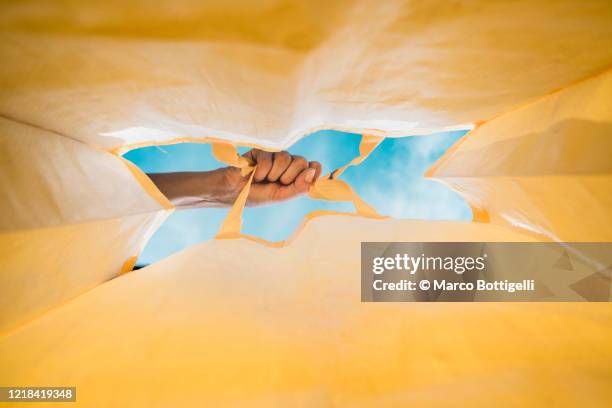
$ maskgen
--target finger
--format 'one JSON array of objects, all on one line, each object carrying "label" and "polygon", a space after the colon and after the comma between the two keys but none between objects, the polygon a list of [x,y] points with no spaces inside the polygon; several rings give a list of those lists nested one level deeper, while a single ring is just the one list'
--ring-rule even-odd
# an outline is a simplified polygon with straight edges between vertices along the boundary
[{"label": "finger", "polygon": [[322,172],[322,166],[320,162],[316,161],[313,161],[309,163],[309,168],[311,168],[315,169],[314,181],[316,181],[320,176]]},{"label": "finger", "polygon": [[254,179],[256,182],[260,182],[266,179],[272,167],[273,159],[273,155],[269,152],[257,149],[253,149],[246,154],[251,153],[251,157],[256,165],[256,171],[255,169]]},{"label": "finger", "polygon": [[275,200],[286,200],[305,193],[307,192],[312,184],[316,170],[310,168],[306,168],[297,176],[294,182],[289,185],[280,185],[275,193]]},{"label": "finger", "polygon": [[291,163],[291,156],[287,151],[282,151],[273,153],[273,160],[272,167],[267,176],[268,181],[272,182],[276,182],[287,169]]},{"label": "finger", "polygon": [[280,176],[280,182],[285,185],[291,184],[302,171],[308,167],[308,162],[303,157],[299,156],[293,156],[291,163],[284,173]]}]

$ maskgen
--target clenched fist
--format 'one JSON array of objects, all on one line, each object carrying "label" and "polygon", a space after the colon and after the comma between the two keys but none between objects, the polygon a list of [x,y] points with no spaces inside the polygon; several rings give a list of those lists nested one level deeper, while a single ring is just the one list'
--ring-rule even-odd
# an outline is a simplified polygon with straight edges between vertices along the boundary
[{"label": "clenched fist", "polygon": [[[321,164],[315,161],[309,162],[301,156],[294,156],[285,151],[272,153],[256,149],[248,151],[245,155],[256,167],[247,203],[253,205],[286,200],[307,192],[312,183],[318,178],[321,172]],[[242,177],[238,168],[229,167],[224,169],[228,184],[236,191],[240,191],[249,177]]]},{"label": "clenched fist", "polygon": [[[310,162],[300,156],[294,156],[285,151],[272,153],[253,148],[243,156],[255,165],[253,179],[246,205],[256,205],[287,200],[306,193],[321,173],[321,164],[315,161]],[[160,173],[148,174],[151,179],[165,196],[178,208],[218,207],[231,205],[247,182],[250,176],[242,176],[240,169],[233,167],[227,167],[207,172],[192,172]]]}]

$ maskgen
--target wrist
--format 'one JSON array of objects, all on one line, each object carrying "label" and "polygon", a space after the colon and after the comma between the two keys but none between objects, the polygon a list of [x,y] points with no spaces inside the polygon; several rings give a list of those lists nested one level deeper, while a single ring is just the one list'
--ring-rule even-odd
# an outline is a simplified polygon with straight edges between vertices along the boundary
[{"label": "wrist", "polygon": [[240,192],[246,184],[246,178],[241,175],[240,169],[233,167],[224,167],[209,172],[211,180],[207,181],[203,179],[203,183],[209,183],[208,188],[214,186],[214,191],[208,193],[212,195],[208,198],[216,201],[225,206],[231,206],[235,201]]}]

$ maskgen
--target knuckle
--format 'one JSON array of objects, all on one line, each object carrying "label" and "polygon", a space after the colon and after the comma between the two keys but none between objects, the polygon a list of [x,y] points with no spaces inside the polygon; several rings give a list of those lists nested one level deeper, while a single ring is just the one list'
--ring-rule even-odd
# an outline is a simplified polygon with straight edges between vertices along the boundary
[{"label": "knuckle", "polygon": [[293,162],[297,165],[301,167],[307,167],[308,163],[306,159],[304,157],[300,156],[294,156],[293,158]]},{"label": "knuckle", "polygon": [[248,154],[253,158],[256,160],[258,160],[260,159],[263,152],[261,150],[254,148],[255,149],[251,149],[247,154]]},{"label": "knuckle", "polygon": [[291,157],[288,152],[284,151],[279,152],[275,153],[275,160],[277,160],[282,163],[288,163],[291,159]]},{"label": "knuckle", "polygon": [[268,152],[263,152],[262,150],[262,152],[260,155],[260,163],[267,167],[272,165],[272,154]]}]

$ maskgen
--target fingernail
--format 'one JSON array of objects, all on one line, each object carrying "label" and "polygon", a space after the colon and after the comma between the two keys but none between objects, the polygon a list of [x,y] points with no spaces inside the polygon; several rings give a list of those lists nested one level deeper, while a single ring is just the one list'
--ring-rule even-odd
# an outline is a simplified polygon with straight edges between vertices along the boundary
[{"label": "fingernail", "polygon": [[306,169],[305,180],[308,183],[312,183],[313,180],[315,175],[315,169],[308,169],[307,171]]}]

